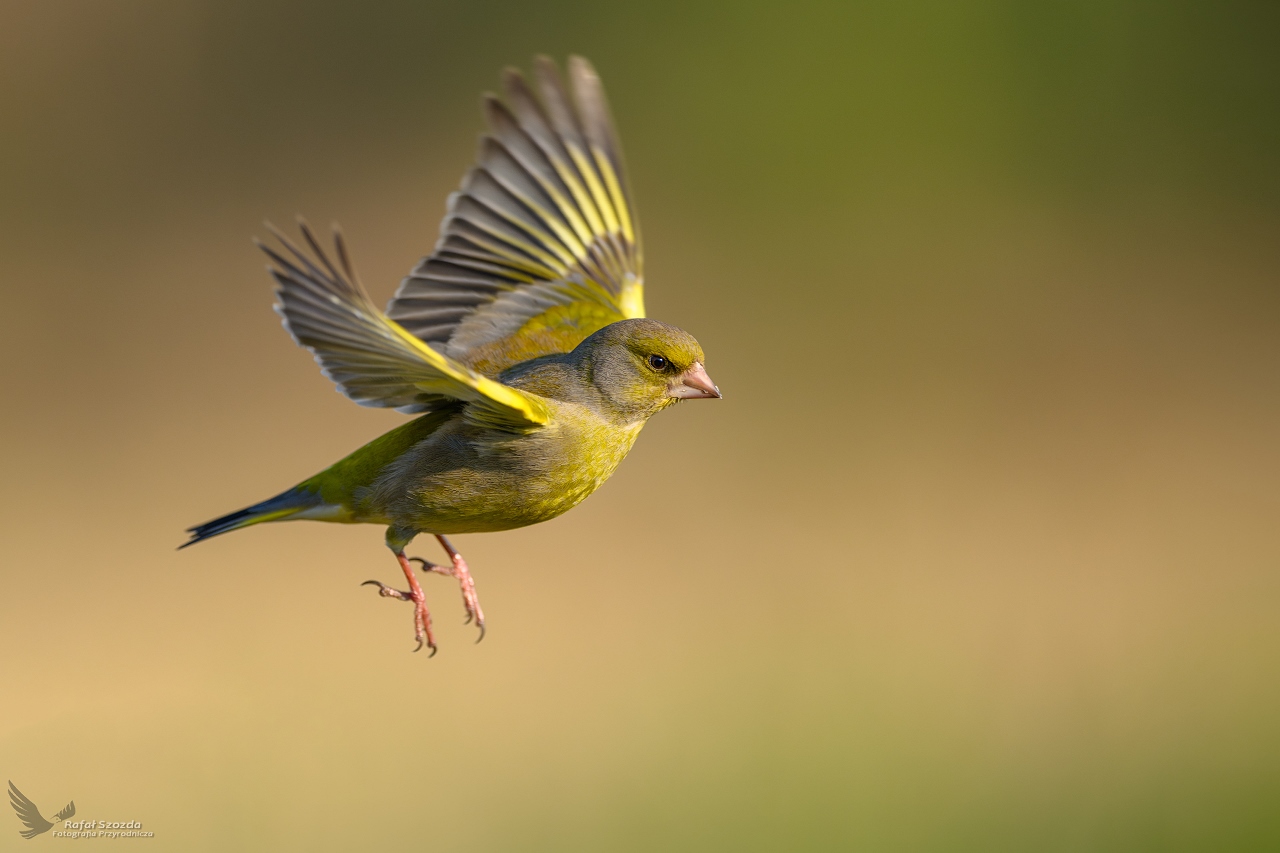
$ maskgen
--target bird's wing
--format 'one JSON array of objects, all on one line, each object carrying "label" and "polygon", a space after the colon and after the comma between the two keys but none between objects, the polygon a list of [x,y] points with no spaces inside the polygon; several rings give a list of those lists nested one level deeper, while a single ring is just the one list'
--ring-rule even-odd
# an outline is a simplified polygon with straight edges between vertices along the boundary
[{"label": "bird's wing", "polygon": [[353,271],[340,233],[335,228],[334,241],[341,270],[331,262],[305,223],[300,223],[301,231],[313,255],[309,255],[275,231],[288,256],[259,243],[274,263],[270,271],[278,283],[276,309],[296,342],[311,351],[324,372],[344,394],[363,406],[393,407],[405,412],[427,411],[453,401],[467,402],[467,416],[477,423],[520,432],[547,423],[550,414],[542,400],[481,375],[432,349],[374,306]]},{"label": "bird's wing", "polygon": [[534,88],[515,69],[504,73],[506,104],[491,94],[483,102],[490,132],[483,137],[477,162],[451,197],[435,250],[405,278],[387,310],[387,315],[432,347],[488,375],[531,357],[569,351],[592,332],[615,321],[644,316],[640,237],[619,146],[601,83],[592,66],[579,56],[570,58],[568,90],[552,60],[540,56],[535,62]]},{"label": "bird's wing", "polygon": [[20,820],[29,829],[20,833],[28,839],[48,830],[54,825],[41,815],[36,805],[16,788],[16,786],[9,780],[9,796],[11,804]]},{"label": "bird's wing", "polygon": [[70,801],[66,807],[60,811],[55,816],[54,823],[67,820],[75,815],[75,808],[74,801]]}]

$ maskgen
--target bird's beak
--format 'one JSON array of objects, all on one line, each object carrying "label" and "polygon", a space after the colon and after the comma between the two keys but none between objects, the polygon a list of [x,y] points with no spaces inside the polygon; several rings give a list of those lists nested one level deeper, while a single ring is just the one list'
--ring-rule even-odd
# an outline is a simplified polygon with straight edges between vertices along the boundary
[{"label": "bird's beak", "polygon": [[690,368],[673,379],[669,386],[669,392],[670,396],[681,399],[722,398],[718,388],[709,377],[703,365],[699,362],[695,362]]}]

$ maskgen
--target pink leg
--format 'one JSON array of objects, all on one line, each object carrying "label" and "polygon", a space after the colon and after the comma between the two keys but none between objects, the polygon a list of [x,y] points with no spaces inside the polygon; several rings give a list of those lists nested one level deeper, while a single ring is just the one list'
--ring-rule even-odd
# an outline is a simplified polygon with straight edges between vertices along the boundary
[{"label": "pink leg", "polygon": [[375,585],[379,587],[379,594],[384,597],[390,597],[414,603],[415,609],[414,615],[415,635],[418,645],[414,651],[420,651],[424,644],[431,649],[430,656],[434,656],[437,650],[432,631],[431,618],[425,604],[425,596],[409,562],[402,551],[396,551],[395,554],[410,586],[410,592],[405,592],[391,588],[376,580],[365,581],[363,585]]},{"label": "pink leg", "polygon": [[435,536],[451,559],[452,567],[438,565],[421,558],[408,558],[422,564],[422,569],[452,577],[459,581],[467,616],[466,622],[470,623],[473,619],[481,631],[477,643],[485,637],[485,619],[477,597],[474,583],[465,560],[442,534]]}]

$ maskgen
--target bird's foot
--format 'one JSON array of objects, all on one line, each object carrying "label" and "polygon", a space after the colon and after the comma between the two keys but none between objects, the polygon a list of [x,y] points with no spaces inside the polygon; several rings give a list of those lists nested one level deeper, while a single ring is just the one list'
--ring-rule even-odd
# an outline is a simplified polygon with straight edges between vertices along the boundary
[{"label": "bird's foot", "polygon": [[459,583],[467,615],[465,622],[470,624],[473,620],[479,629],[478,643],[485,635],[485,618],[479,603],[474,581],[471,576],[466,561],[443,536],[436,536],[451,558],[452,566],[447,566],[436,564],[422,558],[415,557],[409,559],[420,563],[423,571],[429,571],[455,578]]},{"label": "bird's foot", "polygon": [[425,596],[404,555],[396,554],[410,583],[410,591],[402,591],[388,586],[380,581],[372,580],[366,581],[361,585],[374,585],[378,587],[380,596],[414,603],[414,620],[415,638],[418,644],[414,651],[420,651],[424,645],[430,649],[429,657],[435,655],[437,649],[432,630],[431,618],[425,603]]}]

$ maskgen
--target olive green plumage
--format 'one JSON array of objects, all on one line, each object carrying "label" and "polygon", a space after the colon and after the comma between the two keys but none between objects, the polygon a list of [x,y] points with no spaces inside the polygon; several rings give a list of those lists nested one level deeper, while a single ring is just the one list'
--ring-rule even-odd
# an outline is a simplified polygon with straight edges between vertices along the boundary
[{"label": "olive green plumage", "polygon": [[618,144],[598,77],[586,60],[571,58],[567,88],[550,60],[538,59],[532,85],[514,70],[504,76],[506,102],[490,96],[484,101],[490,132],[482,140],[477,163],[451,198],[436,248],[404,280],[385,313],[374,305],[354,273],[343,239],[335,228],[333,259],[302,222],[303,248],[276,232],[281,248],[261,246],[271,260],[284,326],[343,392],[361,405],[391,407],[419,417],[371,442],[317,475],[272,499],[193,528],[190,543],[265,521],[304,519],[387,525],[387,541],[403,562],[403,545],[419,532],[445,534],[505,530],[548,520],[570,509],[599,487],[626,456],[647,418],[680,400],[721,396],[705,372],[703,350],[692,336],[672,326],[645,318],[639,231]]},{"label": "olive green plumage", "polygon": [[[570,509],[604,482],[626,455],[648,416],[677,401],[667,393],[669,378],[702,359],[701,349],[689,334],[650,319],[619,322],[591,336],[571,353],[545,357],[511,368],[499,376],[504,383],[543,398],[552,416],[547,426],[524,434],[472,424],[460,408],[428,414],[380,438],[298,487],[348,510],[350,521],[384,524],[402,529],[445,534],[506,530],[548,520]],[[658,373],[644,362],[652,353],[664,354],[672,367]]]}]

